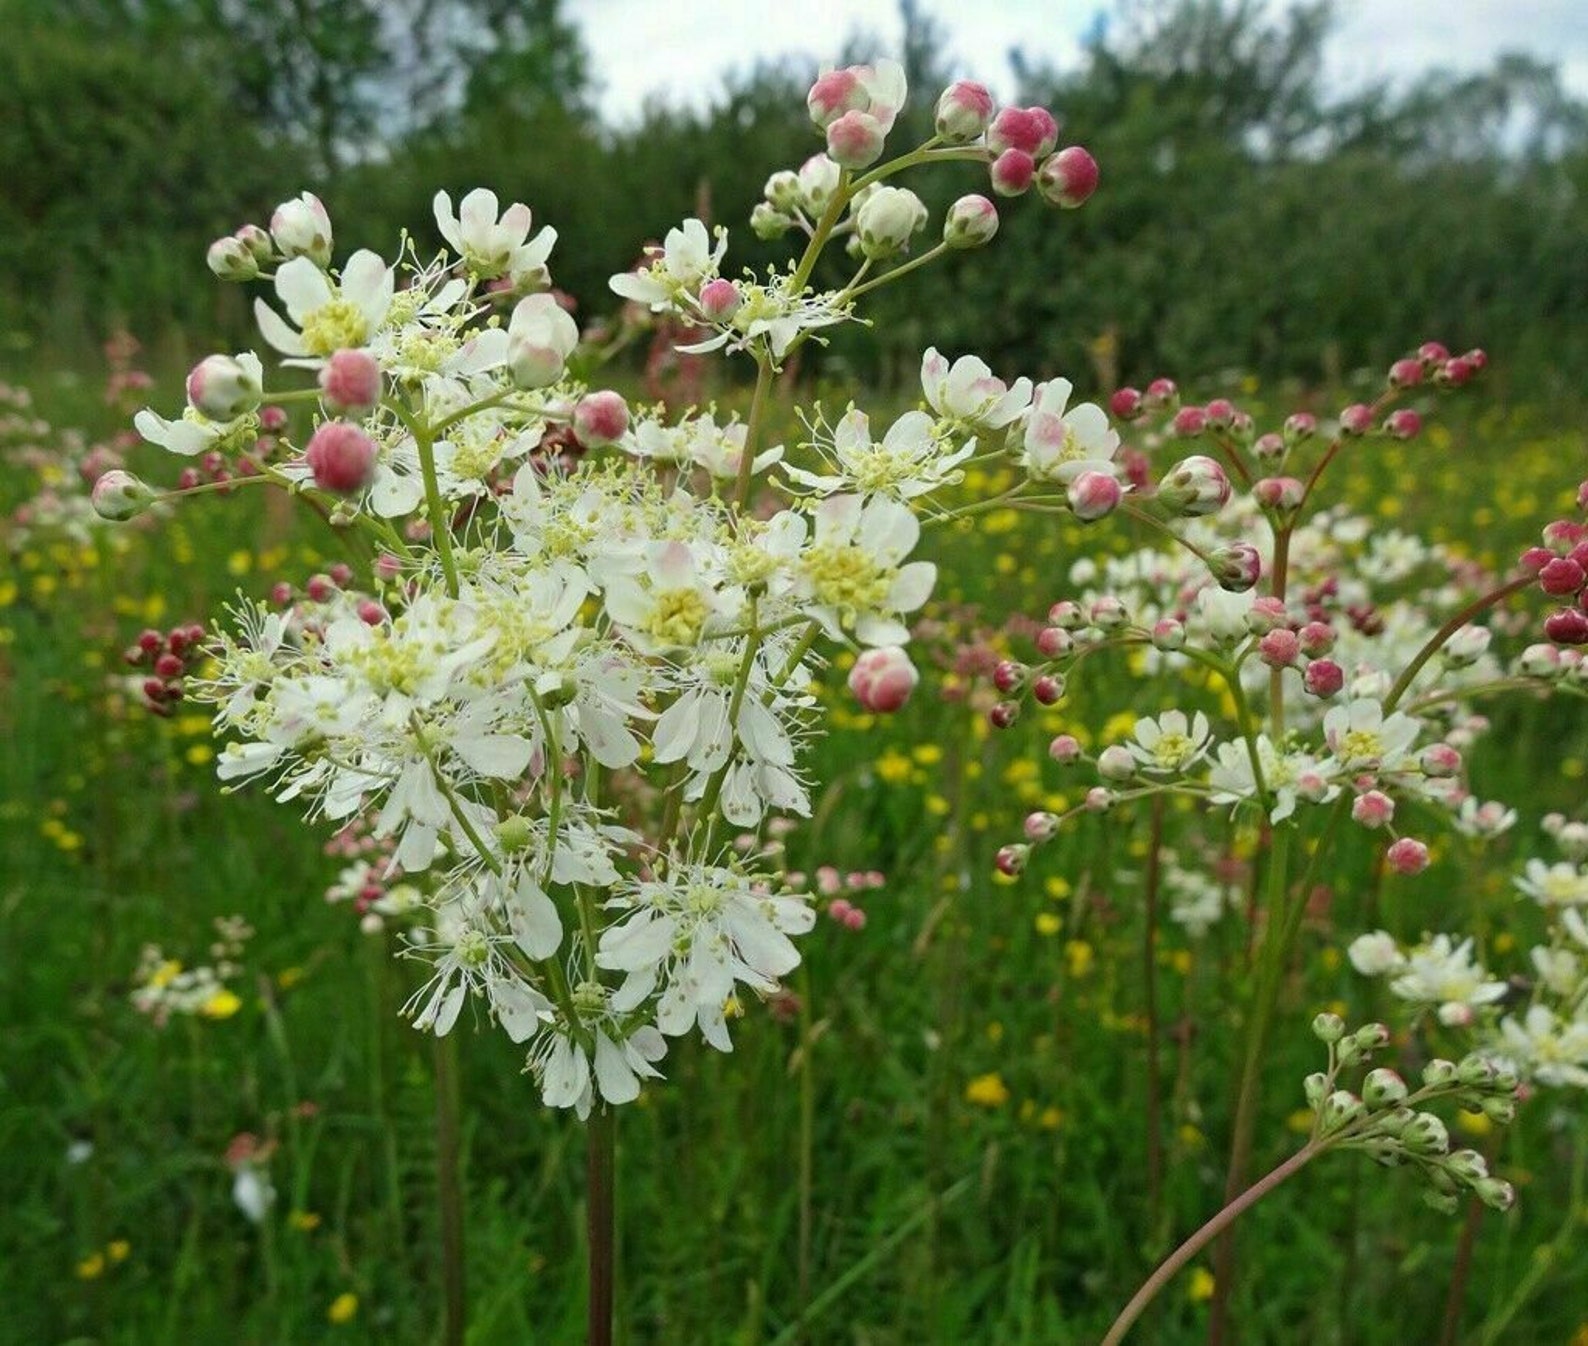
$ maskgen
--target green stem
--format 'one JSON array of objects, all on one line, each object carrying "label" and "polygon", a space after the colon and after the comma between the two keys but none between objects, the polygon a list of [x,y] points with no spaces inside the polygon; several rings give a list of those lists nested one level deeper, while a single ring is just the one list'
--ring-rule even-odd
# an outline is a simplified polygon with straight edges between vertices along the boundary
[{"label": "green stem", "polygon": [[922,254],[863,284],[853,286],[844,293],[846,298],[856,298],[893,281],[929,263],[949,250],[949,244],[942,243]]},{"label": "green stem", "polygon": [[1156,951],[1157,922],[1166,796],[1160,793],[1152,800],[1149,844],[1144,889],[1145,912],[1142,951],[1147,1043],[1147,1124],[1146,1147],[1148,1212],[1147,1228],[1151,1237],[1157,1230],[1161,1205],[1163,1176],[1162,1100],[1160,1049],[1161,1028],[1157,995]]},{"label": "green stem", "polygon": [[758,450],[766,399],[772,379],[772,364],[765,356],[757,355],[757,376],[746,426],[746,433],[735,488],[735,503],[741,512],[747,507],[753,476],[753,464]]},{"label": "green stem", "polygon": [[450,1035],[434,1038],[434,1057],[436,1102],[437,1175],[444,1310],[443,1346],[463,1346],[465,1337],[466,1301],[463,1188],[461,1170],[460,1099],[457,1037]]},{"label": "green stem", "polygon": [[1396,681],[1384,703],[1385,712],[1392,711],[1406,692],[1420,670],[1456,633],[1485,611],[1536,582],[1532,574],[1524,574],[1479,597],[1451,617],[1422,647]]}]

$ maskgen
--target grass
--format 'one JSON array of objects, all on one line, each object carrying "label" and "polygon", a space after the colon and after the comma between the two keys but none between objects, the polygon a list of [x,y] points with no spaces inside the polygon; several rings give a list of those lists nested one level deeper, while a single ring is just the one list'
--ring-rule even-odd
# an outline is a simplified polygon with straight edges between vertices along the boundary
[{"label": "grass", "polygon": [[[431,1045],[395,1017],[416,973],[321,895],[339,867],[288,807],[216,790],[204,717],[187,710],[157,721],[117,684],[118,654],[143,625],[207,618],[236,587],[260,595],[278,575],[300,580],[337,553],[323,528],[208,497],[162,528],[27,545],[0,580],[0,1183],[0,1283],[8,1341],[66,1343],[429,1342],[441,1308]],[[884,870],[861,933],[821,920],[795,984],[804,1012],[785,1018],[751,1005],[730,1058],[681,1042],[668,1054],[667,1081],[619,1116],[620,1342],[643,1343],[988,1343],[1039,1346],[1093,1343],[1153,1264],[1219,1205],[1239,1037],[1229,985],[1242,977],[1247,931],[1231,918],[1198,944],[1166,928],[1154,950],[1165,1044],[1165,1166],[1161,1210],[1148,1210],[1140,899],[1149,821],[1146,809],[1083,819],[1013,884],[994,879],[990,859],[1029,808],[1075,788],[1042,752],[1054,728],[1161,709],[1196,693],[1168,680],[1127,679],[1121,666],[1007,736],[990,735],[976,707],[925,693],[887,724],[852,715],[833,677],[835,734],[816,753],[828,793],[790,845],[791,864]],[[1442,1314],[1461,1221],[1423,1208],[1410,1177],[1343,1155],[1313,1166],[1244,1220],[1237,1315],[1250,1342],[1429,1342]],[[543,1110],[510,1042],[465,1020],[461,1031],[470,1343],[579,1342],[583,1329],[583,1134],[573,1119]],[[1582,449],[1535,409],[1486,409],[1480,390],[1446,432],[1356,455],[1345,494],[1376,518],[1469,544],[1481,560],[1502,561],[1569,502]],[[1513,1213],[1483,1216],[1464,1322],[1474,1343],[1520,1298],[1503,1341],[1566,1342],[1588,1330],[1569,1249],[1583,1218],[1581,1103],[1552,1093],[1508,1131],[1497,1167],[1522,1193]],[[1588,753],[1588,721],[1570,704],[1494,703],[1495,728],[1472,764],[1479,794],[1520,804],[1522,823],[1497,845],[1384,889],[1384,919],[1404,934],[1483,921],[1493,948],[1529,932],[1507,883],[1547,810],[1578,805]],[[1301,1077],[1318,1064],[1306,1021],[1331,1004],[1355,1021],[1385,1010],[1338,952],[1361,925],[1375,846],[1348,836],[1327,879],[1335,903],[1310,924],[1282,999],[1257,1146],[1259,1173],[1297,1148]],[[942,589],[940,616],[968,631],[975,610],[1043,612],[1077,554],[1127,541],[1108,523],[1087,533],[994,515],[933,543],[955,575]],[[235,1014],[152,1025],[127,1000],[143,944],[203,962],[214,918],[241,913],[253,925]],[[274,1208],[256,1228],[233,1205],[226,1149],[240,1131],[273,1143]],[[1208,1286],[1204,1261],[1154,1307],[1139,1340],[1200,1341]],[[1170,812],[1171,844],[1246,847],[1221,816]],[[87,394],[60,386],[47,399],[61,423],[106,422]],[[9,504],[24,487],[14,468],[1,481]]]}]

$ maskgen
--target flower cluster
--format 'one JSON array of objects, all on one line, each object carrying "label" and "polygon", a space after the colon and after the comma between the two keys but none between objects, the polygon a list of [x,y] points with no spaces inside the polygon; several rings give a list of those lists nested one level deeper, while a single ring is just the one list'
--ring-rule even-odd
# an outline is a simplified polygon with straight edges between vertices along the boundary
[{"label": "flower cluster", "polygon": [[168,957],[157,944],[144,946],[134,975],[137,984],[130,997],[133,1006],[162,1028],[173,1015],[222,1019],[232,1016],[241,1006],[241,999],[229,985],[244,971],[239,961],[253,930],[241,916],[215,920],[216,937],[208,949],[210,963],[189,966]]}]

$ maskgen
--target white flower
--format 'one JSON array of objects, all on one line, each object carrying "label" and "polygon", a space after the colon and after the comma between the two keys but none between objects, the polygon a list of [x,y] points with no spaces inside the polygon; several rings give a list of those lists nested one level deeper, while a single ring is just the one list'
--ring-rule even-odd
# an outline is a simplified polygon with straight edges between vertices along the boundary
[{"label": "white flower", "polygon": [[1205,635],[1216,643],[1223,645],[1233,645],[1249,635],[1247,620],[1256,597],[1256,588],[1239,593],[1227,591],[1215,585],[1208,585],[1197,592],[1191,615],[1193,633]]},{"label": "white flower", "polygon": [[644,549],[645,567],[641,576],[615,575],[605,585],[605,606],[614,621],[621,625],[635,647],[646,653],[695,647],[721,615],[730,615],[738,606],[731,596],[716,589],[696,549],[683,541],[648,543]]},{"label": "white flower", "polygon": [[1535,857],[1526,863],[1523,877],[1514,880],[1515,886],[1523,893],[1547,908],[1588,904],[1588,872],[1569,862],[1548,863]]},{"label": "white flower", "polygon": [[640,1007],[660,988],[656,1026],[667,1036],[679,1036],[697,1025],[708,1042],[722,1051],[732,1050],[723,1011],[739,982],[763,994],[776,990],[779,979],[798,965],[799,955],[788,935],[808,933],[814,922],[814,910],[799,896],[769,892],[738,871],[710,864],[681,863],[670,868],[664,881],[638,881],[616,895],[607,906],[629,914],[602,933],[597,958],[598,967],[628,974],[611,1003],[622,1012]]},{"label": "white flower", "polygon": [[270,223],[270,231],[276,247],[285,259],[305,257],[321,267],[328,266],[332,252],[332,225],[323,203],[313,193],[303,192],[300,196],[281,203],[273,212]]},{"label": "white flower", "polygon": [[282,265],[275,274],[275,290],[295,326],[291,326],[261,299],[256,299],[254,312],[263,337],[274,349],[305,364],[316,367],[337,350],[364,348],[375,334],[391,306],[394,292],[394,273],[376,253],[362,249],[350,256],[337,285],[308,257],[299,257]]},{"label": "white flower", "polygon": [[1473,961],[1473,942],[1470,938],[1457,945],[1449,935],[1441,934],[1412,950],[1390,984],[1391,991],[1403,999],[1435,1007],[1439,1020],[1447,1025],[1462,1025],[1471,1022],[1474,1010],[1499,1001],[1507,992],[1506,982],[1488,980],[1488,973]]},{"label": "white flower", "polygon": [[985,362],[974,356],[962,356],[951,364],[934,348],[928,348],[923,357],[921,375],[923,391],[929,405],[940,417],[983,430],[1001,429],[1017,419],[1029,406],[1032,394],[1032,382],[1023,376],[1010,385],[995,377]]},{"label": "white flower", "polygon": [[1191,722],[1180,710],[1169,710],[1156,719],[1138,718],[1134,728],[1134,742],[1126,745],[1134,758],[1146,771],[1170,774],[1182,772],[1206,753],[1211,729],[1206,715],[1198,710]]},{"label": "white flower", "polygon": [[[818,474],[787,465],[783,470],[794,481],[824,496],[840,491],[885,495],[907,501],[963,479],[963,474],[954,469],[975,451],[976,440],[969,440],[959,449],[946,454],[934,431],[934,422],[924,411],[908,412],[893,423],[880,444],[872,440],[867,415],[851,407],[833,431],[831,457],[837,470],[835,475]],[[819,443],[812,446],[823,452],[824,446]]]},{"label": "white flower", "polygon": [[549,386],[561,378],[568,358],[577,346],[579,337],[577,324],[552,295],[546,294],[528,296],[516,306],[508,327],[506,358],[516,386],[532,390]]},{"label": "white flower", "polygon": [[1545,1006],[1536,1004],[1530,1007],[1522,1021],[1508,1015],[1500,1025],[1503,1045],[1523,1071],[1544,1085],[1588,1088],[1588,1021],[1564,1019]]},{"label": "white flower", "polygon": [[1330,708],[1324,719],[1324,734],[1330,750],[1340,767],[1348,771],[1372,770],[1389,773],[1405,769],[1414,762],[1410,750],[1420,731],[1419,722],[1404,714],[1395,712],[1386,717],[1379,700],[1358,699]]},{"label": "white flower", "polygon": [[661,248],[649,267],[642,271],[613,275],[608,284],[617,295],[657,310],[680,303],[685,293],[697,290],[702,282],[716,275],[727,246],[727,232],[719,230],[715,247],[704,223],[692,217],[669,231]]},{"label": "white flower", "polygon": [[643,1080],[662,1078],[654,1064],[665,1056],[666,1042],[656,1028],[646,1023],[627,1032],[607,1003],[609,997],[602,987],[589,982],[573,989],[584,1032],[576,1042],[572,1028],[560,1017],[544,1027],[531,1045],[527,1066],[539,1080],[543,1102],[549,1107],[572,1108],[581,1119],[588,1117],[598,1092],[604,1102],[618,1106],[638,1098]]},{"label": "white flower", "polygon": [[1348,948],[1347,955],[1354,968],[1362,975],[1370,977],[1379,977],[1403,967],[1406,961],[1393,937],[1383,930],[1359,935]]},{"label": "white flower", "polygon": [[555,229],[545,228],[528,242],[533,216],[527,204],[514,203],[498,218],[498,198],[490,189],[476,188],[465,195],[455,216],[449,194],[440,190],[433,200],[433,212],[439,232],[477,277],[489,280],[506,274],[516,282],[542,271],[557,238]]},{"label": "white flower", "polygon": [[1083,472],[1092,471],[1115,475],[1114,458],[1120,443],[1118,434],[1109,425],[1106,413],[1098,406],[1089,402],[1067,407],[1073,384],[1061,377],[1038,386],[1025,423],[1022,460],[1033,479],[1054,480],[1067,485]]},{"label": "white flower", "polygon": [[917,610],[927,601],[936,578],[936,566],[928,561],[901,564],[917,542],[921,525],[908,507],[880,496],[864,502],[859,495],[830,496],[815,507],[815,536],[798,559],[797,594],[808,602],[810,614],[837,640],[847,628],[865,645],[901,645],[907,643],[910,633],[897,616]]},{"label": "white flower", "polygon": [[[1269,816],[1271,823],[1279,823],[1293,815],[1299,797],[1314,803],[1328,802],[1338,795],[1340,787],[1318,775],[1318,760],[1303,751],[1280,752],[1266,735],[1258,734],[1256,741],[1258,760],[1263,780],[1274,801]],[[1221,804],[1256,798],[1259,793],[1250,751],[1244,741],[1231,741],[1217,745],[1216,762],[1209,774],[1209,783],[1213,788],[1212,802]]]}]

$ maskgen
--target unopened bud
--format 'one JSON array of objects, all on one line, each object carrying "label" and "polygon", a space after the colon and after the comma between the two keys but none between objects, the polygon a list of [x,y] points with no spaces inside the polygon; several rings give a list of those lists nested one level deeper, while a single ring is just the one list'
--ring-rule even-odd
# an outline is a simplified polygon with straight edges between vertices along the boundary
[{"label": "unopened bud", "polygon": [[381,371],[377,359],[367,351],[344,349],[334,352],[320,371],[319,382],[323,399],[327,407],[338,415],[360,416],[368,412],[379,402],[381,393]]},{"label": "unopened bud", "polygon": [[316,485],[322,489],[339,494],[350,494],[363,489],[372,481],[377,460],[377,449],[370,437],[356,427],[343,421],[330,421],[322,424],[314,433],[305,449],[305,460],[311,471]]},{"label": "unopened bud", "polygon": [[1337,1014],[1330,1012],[1320,1012],[1312,1021],[1312,1030],[1317,1038],[1325,1044],[1333,1044],[1339,1041],[1344,1034],[1345,1028],[1344,1020]]},{"label": "unopened bud", "polygon": [[1232,489],[1225,471],[1214,459],[1201,455],[1194,455],[1175,465],[1161,483],[1158,492],[1159,498],[1178,513],[1187,517],[1197,517],[1215,513],[1228,502]]},{"label": "unopened bud", "polygon": [[1067,497],[1075,517],[1084,522],[1096,521],[1113,512],[1121,502],[1123,491],[1119,479],[1108,473],[1090,470],[1078,474],[1067,488]]},{"label": "unopened bud", "polygon": [[1036,165],[1031,155],[1018,149],[1006,149],[990,165],[990,179],[993,191],[999,196],[1014,197],[1022,195],[1030,188],[1035,175]]},{"label": "unopened bud", "polygon": [[261,368],[256,357],[249,354],[239,358],[218,354],[204,358],[187,374],[186,393],[190,405],[205,416],[215,421],[232,421],[256,407],[262,398]]},{"label": "unopened bud", "polygon": [[1154,625],[1150,634],[1151,643],[1157,649],[1164,652],[1178,651],[1184,647],[1186,637],[1185,626],[1177,619],[1169,617],[1159,619]]},{"label": "unopened bud", "polygon": [[1255,546],[1249,543],[1238,543],[1218,548],[1211,553],[1212,572],[1220,587],[1230,592],[1243,593],[1254,587],[1261,575],[1261,557]]},{"label": "unopened bud", "polygon": [[1140,391],[1132,387],[1122,387],[1113,393],[1110,399],[1110,412],[1116,419],[1128,422],[1137,419],[1144,413],[1146,406],[1145,398]]},{"label": "unopened bud", "polygon": [[156,492],[140,479],[128,472],[118,469],[113,469],[102,474],[93,485],[91,493],[92,508],[99,517],[114,522],[125,522],[143,513],[156,500]]},{"label": "unopened bud", "polygon": [[1022,844],[1015,844],[1001,847],[995,858],[995,864],[998,871],[1009,877],[1016,877],[1024,871],[1029,857],[1029,846]]},{"label": "unopened bud", "polygon": [[1339,418],[1340,431],[1343,435],[1355,437],[1367,434],[1374,426],[1372,408],[1364,404],[1354,404],[1341,411]]},{"label": "unopened bud", "polygon": [[956,200],[949,209],[944,219],[943,240],[949,246],[960,250],[984,246],[996,235],[999,227],[999,217],[995,204],[983,195],[968,194]]},{"label": "unopened bud", "polygon": [[206,263],[213,274],[220,279],[230,281],[245,281],[253,279],[260,274],[259,261],[250,248],[241,240],[234,236],[229,235],[216,239],[209,247],[206,254]]},{"label": "unopened bud", "polygon": [[1037,176],[1038,190],[1044,199],[1065,209],[1074,209],[1084,204],[1095,191],[1099,180],[1098,165],[1090,153],[1080,146],[1071,146],[1048,157],[1042,164]]},{"label": "unopened bud", "polygon": [[1300,654],[1300,643],[1297,634],[1285,628],[1276,628],[1265,634],[1258,643],[1258,652],[1262,662],[1274,669],[1282,669],[1290,667],[1296,662]]},{"label": "unopened bud", "polygon": [[1029,108],[1005,107],[997,113],[987,131],[987,145],[996,154],[1001,154],[1010,149],[1016,149],[1036,160],[1051,151],[1057,140],[1058,128],[1055,119],[1045,108],[1034,106]]},{"label": "unopened bud", "polygon": [[620,394],[611,390],[599,390],[585,395],[575,406],[572,419],[573,431],[580,444],[588,448],[600,448],[618,442],[627,431],[630,417],[626,402]]},{"label": "unopened bud", "polygon": [[1080,743],[1074,736],[1065,734],[1054,737],[1049,744],[1048,753],[1051,759],[1062,765],[1069,765],[1079,760],[1083,753]]},{"label": "unopened bud", "polygon": [[969,143],[986,132],[994,119],[995,107],[991,94],[985,86],[973,81],[955,81],[939,96],[935,111],[935,130],[942,141],[951,145]]},{"label": "unopened bud", "polygon": [[819,128],[826,130],[845,113],[866,108],[870,103],[869,96],[853,67],[827,71],[820,75],[810,88],[807,98],[807,107],[812,120]]},{"label": "unopened bud", "polygon": [[884,146],[885,132],[876,118],[868,113],[850,109],[826,126],[827,138],[827,152],[831,159],[841,167],[856,170],[867,167],[879,157]]},{"label": "unopened bud", "polygon": [[1269,477],[1258,480],[1252,488],[1252,494],[1261,507],[1286,515],[1294,513],[1302,505],[1305,495],[1305,489],[1302,482],[1292,477]]},{"label": "unopened bud", "polygon": [[702,314],[711,322],[723,322],[731,318],[742,305],[743,297],[734,281],[719,277],[709,281],[701,288],[698,299]]},{"label": "unopened bud", "polygon": [[1115,744],[1107,747],[1099,755],[1097,762],[1098,773],[1103,779],[1116,782],[1128,780],[1136,774],[1137,765],[1134,757],[1124,745]]},{"label": "unopened bud", "polygon": [[1383,424],[1383,430],[1391,437],[1402,441],[1414,439],[1421,431],[1421,418],[1415,411],[1405,408],[1392,411]]},{"label": "unopened bud", "polygon": [[1409,1091],[1405,1082],[1397,1072],[1387,1068],[1378,1068],[1369,1072],[1363,1081],[1362,1098],[1367,1107],[1374,1110],[1397,1105],[1408,1097]]},{"label": "unopened bud", "polygon": [[1395,872],[1406,876],[1416,875],[1426,869],[1429,863],[1429,849],[1425,843],[1410,837],[1404,837],[1395,841],[1386,851],[1386,863]]},{"label": "unopened bud", "polygon": [[298,197],[283,203],[273,212],[270,223],[270,232],[282,257],[288,259],[306,255],[322,269],[330,264],[332,252],[332,229],[328,214],[319,199],[306,191]]},{"label": "unopened bud", "polygon": [[1304,670],[1303,679],[1304,688],[1307,693],[1321,699],[1327,699],[1338,694],[1344,686],[1344,671],[1336,662],[1326,659],[1318,659],[1309,663]]},{"label": "unopened bud", "polygon": [[899,710],[909,699],[919,679],[919,675],[907,652],[895,645],[868,650],[858,657],[848,676],[848,684],[857,701],[868,712],[886,714]]},{"label": "unopened bud", "polygon": [[911,237],[925,225],[928,215],[925,205],[917,195],[907,189],[880,185],[868,194],[855,215],[856,235],[865,256],[873,260],[888,258],[906,248]]}]

